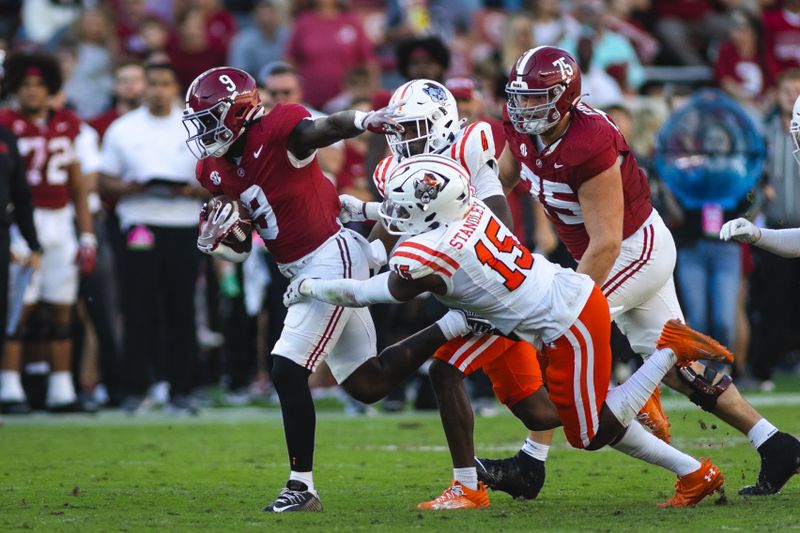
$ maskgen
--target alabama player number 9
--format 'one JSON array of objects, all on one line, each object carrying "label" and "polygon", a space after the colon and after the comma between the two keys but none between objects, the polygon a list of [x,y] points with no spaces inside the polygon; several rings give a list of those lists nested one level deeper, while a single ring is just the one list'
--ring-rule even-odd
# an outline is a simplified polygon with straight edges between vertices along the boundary
[{"label": "alabama player number 9", "polygon": [[[488,266],[504,279],[504,286],[510,291],[517,289],[524,281],[526,277],[524,271],[529,270],[533,264],[533,257],[529,250],[523,246],[511,235],[499,238],[500,225],[493,217],[487,225],[485,235],[488,240],[497,251],[499,255],[495,254],[486,244],[482,238],[475,243],[475,251],[481,263]],[[509,256],[514,256],[517,249],[520,253],[512,262]]]}]

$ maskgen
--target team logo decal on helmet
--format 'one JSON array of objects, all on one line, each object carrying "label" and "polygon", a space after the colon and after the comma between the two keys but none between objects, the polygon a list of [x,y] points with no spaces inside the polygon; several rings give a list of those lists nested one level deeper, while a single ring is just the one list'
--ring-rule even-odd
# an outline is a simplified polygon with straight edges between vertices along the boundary
[{"label": "team logo decal on helmet", "polygon": [[441,105],[447,103],[447,95],[443,87],[439,85],[435,85],[428,83],[423,87],[423,92],[429,96],[434,103]]},{"label": "team logo decal on helmet", "polygon": [[440,191],[446,186],[449,181],[448,177],[438,174],[435,176],[430,173],[426,173],[423,177],[415,180],[414,189],[415,187],[415,196],[424,205],[423,209],[426,209],[429,203],[437,198]]}]

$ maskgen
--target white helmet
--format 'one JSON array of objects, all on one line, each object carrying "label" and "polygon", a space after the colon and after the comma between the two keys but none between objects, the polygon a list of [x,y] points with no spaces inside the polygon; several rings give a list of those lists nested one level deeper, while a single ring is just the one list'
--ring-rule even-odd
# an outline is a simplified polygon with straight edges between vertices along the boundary
[{"label": "white helmet", "polygon": [[799,95],[794,104],[790,126],[790,132],[796,149],[793,151],[793,155],[796,161],[800,164],[800,97]]},{"label": "white helmet", "polygon": [[[451,92],[444,85],[431,80],[419,79],[405,83],[394,92],[390,100],[390,104],[406,101],[399,109],[400,117],[395,120],[407,130],[402,134],[387,134],[388,144],[397,161],[413,155],[444,152],[453,142],[461,126],[456,102]],[[403,135],[415,135],[409,139]]]},{"label": "white helmet", "polygon": [[394,168],[386,183],[384,200],[379,209],[379,215],[388,232],[395,235],[416,235],[461,220],[466,214],[472,204],[468,173],[457,163],[445,156],[433,154],[421,154],[408,158]]}]

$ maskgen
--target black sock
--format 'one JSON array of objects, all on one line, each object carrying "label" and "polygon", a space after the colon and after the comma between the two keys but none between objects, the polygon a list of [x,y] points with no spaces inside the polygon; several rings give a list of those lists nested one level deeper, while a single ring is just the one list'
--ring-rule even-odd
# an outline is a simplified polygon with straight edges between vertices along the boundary
[{"label": "black sock", "polygon": [[313,468],[313,459],[315,432],[315,408],[308,385],[308,378],[310,371],[282,356],[274,356],[271,377],[272,381],[280,400],[285,434],[291,470],[301,472],[310,472]]}]

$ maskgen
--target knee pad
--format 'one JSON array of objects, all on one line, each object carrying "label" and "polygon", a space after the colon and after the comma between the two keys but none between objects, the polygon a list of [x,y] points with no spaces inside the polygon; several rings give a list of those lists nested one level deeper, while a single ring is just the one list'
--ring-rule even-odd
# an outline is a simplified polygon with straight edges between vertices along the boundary
[{"label": "knee pad", "polygon": [[689,400],[708,412],[712,412],[716,406],[719,396],[732,384],[732,379],[727,375],[722,375],[718,381],[715,381],[719,373],[714,369],[706,366],[701,376],[690,365],[678,367],[678,374],[683,381],[692,388],[692,392],[689,396]]}]

